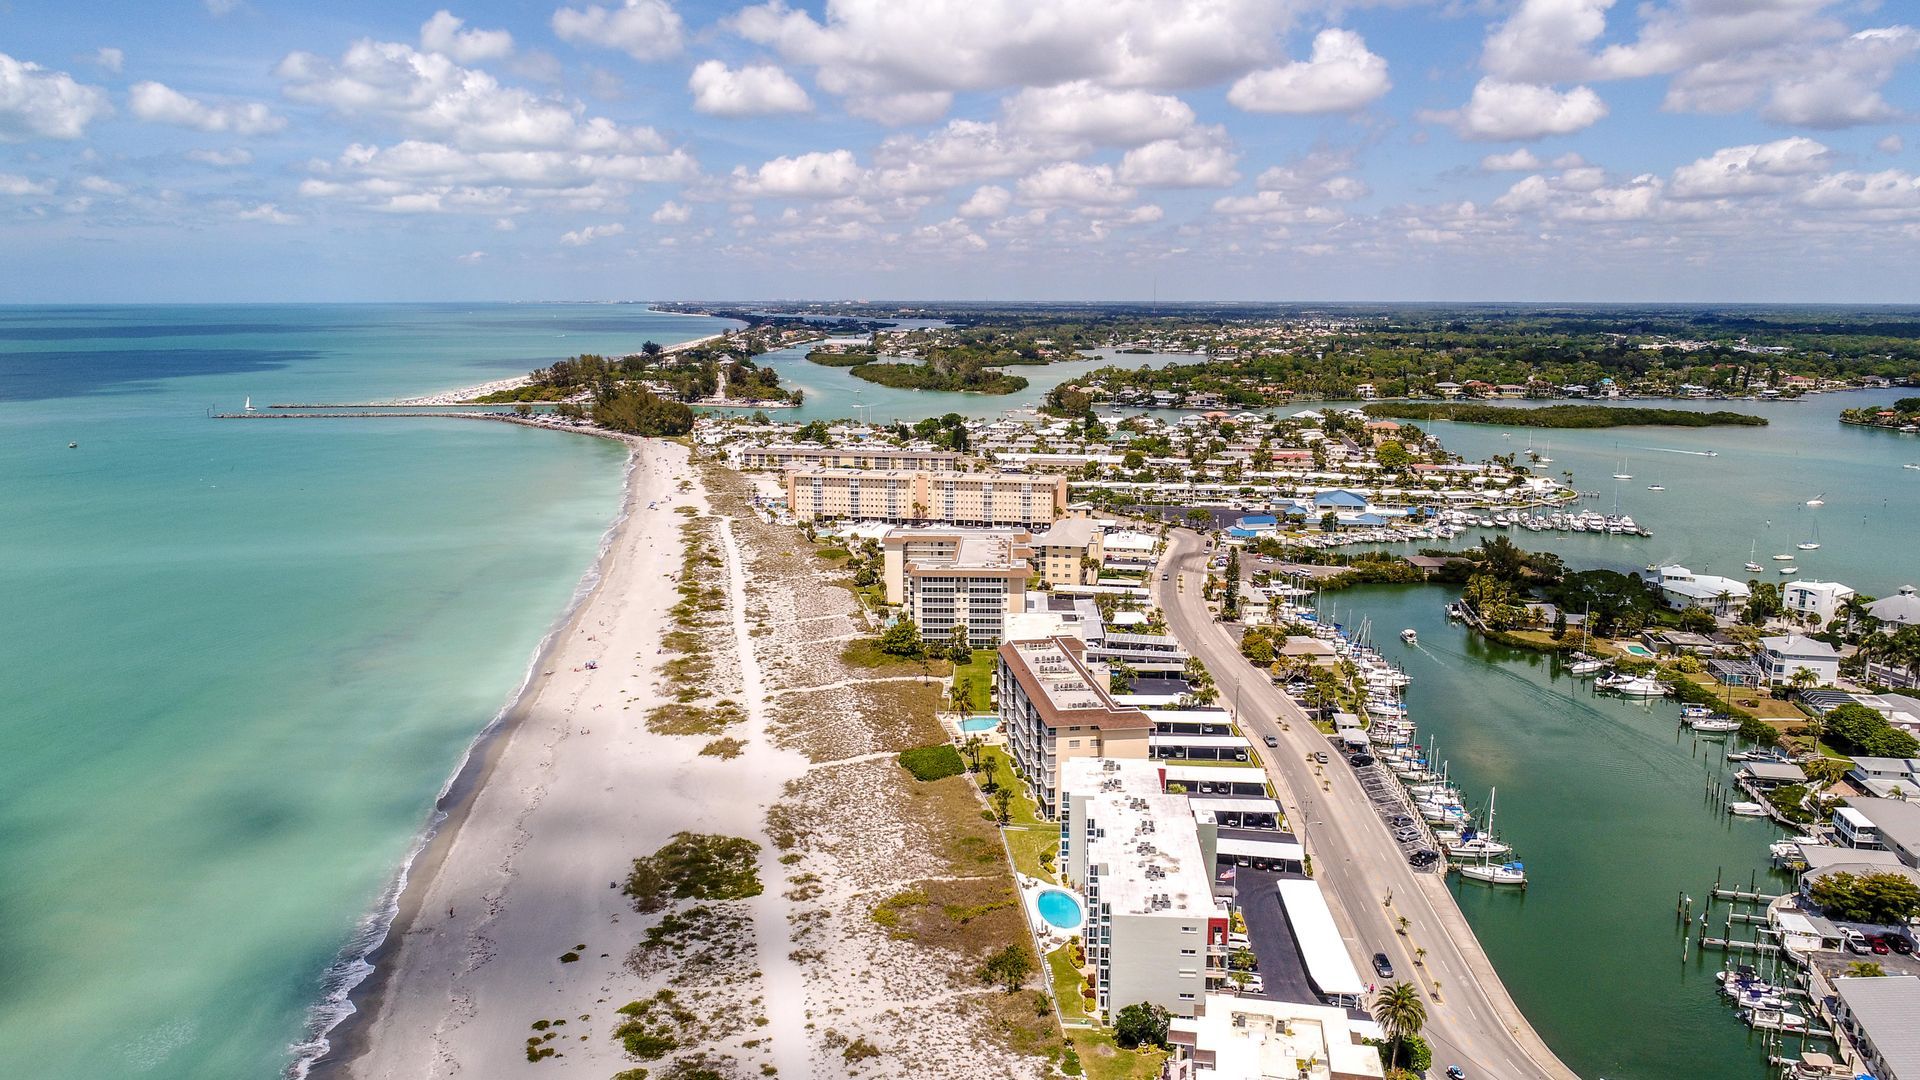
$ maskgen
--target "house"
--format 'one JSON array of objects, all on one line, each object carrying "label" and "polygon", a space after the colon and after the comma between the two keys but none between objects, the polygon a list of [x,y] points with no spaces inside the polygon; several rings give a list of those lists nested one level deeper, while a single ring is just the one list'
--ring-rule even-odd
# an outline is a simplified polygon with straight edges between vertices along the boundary
[{"label": "house", "polygon": [[1329,511],[1358,511],[1366,509],[1368,503],[1364,497],[1351,491],[1335,489],[1321,492],[1314,495],[1312,502],[1314,510],[1318,513]]},{"label": "house", "polygon": [[1834,619],[1844,604],[1856,595],[1855,589],[1836,582],[1810,581],[1795,580],[1783,587],[1781,598],[1784,607],[1804,619],[1813,619],[1819,627],[1824,627]]},{"label": "house", "polygon": [[1461,384],[1449,381],[1435,382],[1435,390],[1444,398],[1454,399],[1461,396],[1463,389]]},{"label": "house", "polygon": [[1847,779],[1854,787],[1882,798],[1920,798],[1920,759],[1861,756],[1853,758],[1853,766],[1847,774]]},{"label": "house", "polygon": [[1718,617],[1728,615],[1746,604],[1750,591],[1744,582],[1714,575],[1698,574],[1681,565],[1669,565],[1658,568],[1658,580],[1663,599],[1676,608],[1698,607]]},{"label": "house", "polygon": [[1879,1080],[1916,1080],[1920,1075],[1920,977],[1905,975],[1874,977],[1839,977],[1834,980],[1833,1016],[1836,1026],[1843,1030],[1860,1055],[1860,1064]]},{"label": "house", "polygon": [[1856,820],[1850,824],[1856,830],[1870,826],[1872,834],[1879,847],[1895,854],[1906,867],[1920,866],[1920,804],[1901,799],[1850,797],[1845,800],[1845,806],[1857,811],[1864,824]]},{"label": "house", "polygon": [[1807,775],[1799,765],[1782,762],[1753,762],[1740,770],[1739,774],[1753,789],[1764,792],[1785,786],[1805,783]]},{"label": "house", "polygon": [[1867,613],[1883,627],[1920,625],[1920,596],[1913,585],[1907,585],[1900,588],[1897,594],[1866,605]]},{"label": "house", "polygon": [[1812,673],[1816,686],[1833,684],[1838,677],[1839,654],[1830,644],[1796,634],[1762,638],[1760,661],[1769,682],[1777,686],[1792,682],[1797,671],[1804,669]]}]

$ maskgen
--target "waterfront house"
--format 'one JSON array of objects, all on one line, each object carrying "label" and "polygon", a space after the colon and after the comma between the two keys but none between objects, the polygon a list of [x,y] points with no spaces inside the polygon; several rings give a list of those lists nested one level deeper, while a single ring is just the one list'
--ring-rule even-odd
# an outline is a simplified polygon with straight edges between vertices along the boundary
[{"label": "waterfront house", "polygon": [[1866,604],[1866,612],[1882,627],[1920,625],[1920,595],[1916,595],[1916,588],[1912,585],[1901,586],[1896,595]]},{"label": "waterfront house", "polygon": [[1816,685],[1831,685],[1838,677],[1839,653],[1829,644],[1797,634],[1763,637],[1760,663],[1772,685],[1783,685],[1792,681],[1796,672],[1804,668],[1813,674]]},{"label": "waterfront house", "polygon": [[1686,567],[1678,565],[1665,565],[1658,569],[1659,586],[1664,599],[1675,608],[1698,607],[1718,617],[1728,615],[1745,605],[1751,592],[1744,582],[1715,575],[1697,574]]},{"label": "waterfront house", "polygon": [[1850,797],[1844,802],[1870,824],[1873,836],[1880,847],[1895,854],[1906,867],[1920,867],[1920,804],[1901,799]]},{"label": "waterfront house", "polygon": [[1847,774],[1848,781],[1855,787],[1876,797],[1898,799],[1920,799],[1920,759],[1859,756],[1852,759],[1853,765]]},{"label": "waterfront house", "polygon": [[1747,782],[1748,786],[1759,792],[1767,792],[1783,786],[1806,783],[1807,775],[1799,765],[1786,762],[1752,762],[1740,770],[1737,776]]},{"label": "waterfront house", "polygon": [[1834,980],[1833,1014],[1835,1023],[1858,1052],[1861,1064],[1878,1080],[1915,1080],[1920,1077],[1920,977],[1911,976],[1841,977]]},{"label": "waterfront house", "polygon": [[1819,627],[1824,627],[1835,618],[1845,602],[1856,595],[1855,589],[1836,582],[1796,580],[1788,583],[1782,588],[1781,601],[1787,610],[1803,618],[1813,620]]}]

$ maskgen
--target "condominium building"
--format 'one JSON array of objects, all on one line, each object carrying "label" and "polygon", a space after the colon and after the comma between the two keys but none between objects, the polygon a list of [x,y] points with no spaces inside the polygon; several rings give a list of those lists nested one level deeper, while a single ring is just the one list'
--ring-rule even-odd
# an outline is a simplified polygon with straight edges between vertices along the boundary
[{"label": "condominium building", "polygon": [[1327,1006],[1275,1001],[1224,994],[1209,994],[1198,1017],[1174,1019],[1168,1035],[1175,1054],[1163,1074],[1169,1080],[1345,1080],[1375,1080],[1385,1075],[1378,1048],[1367,1041],[1385,1037],[1377,1022],[1352,1018],[1346,1010]]},{"label": "condominium building", "polygon": [[816,468],[790,470],[786,479],[788,510],[799,520],[843,519],[900,522],[934,522],[974,526],[1037,526],[1051,524],[1065,512],[1067,488],[1066,478],[943,471]]},{"label": "condominium building", "polygon": [[1184,795],[1159,793],[1158,771],[1146,763],[1105,759],[1078,759],[1064,764],[1061,869],[1085,897],[1084,945],[1094,976],[1097,1008],[1109,1017],[1125,1006],[1144,1002],[1159,1005],[1178,1017],[1194,1017],[1208,991],[1225,981],[1229,915],[1226,903],[1213,895],[1215,829],[1210,812],[1197,813]]},{"label": "condominium building", "polygon": [[1063,761],[1084,756],[1147,760],[1152,723],[1142,710],[1117,706],[1101,679],[1085,662],[1085,644],[1076,638],[1056,637],[1041,640],[1013,641],[1000,645],[997,675],[999,713],[1016,769],[1032,788],[1042,814],[1054,819],[1058,808],[1058,769]]},{"label": "condominium building", "polygon": [[887,602],[902,605],[920,628],[925,641],[944,643],[952,639],[955,626],[966,625],[970,643],[977,648],[995,646],[1002,640],[1007,615],[1025,610],[1026,582],[1031,574],[1029,536],[1025,531],[917,528],[892,530],[882,538],[884,582]]},{"label": "condominium building", "polygon": [[1098,521],[1087,518],[1069,518],[1056,521],[1053,525],[1033,538],[1034,565],[1047,586],[1093,584],[1097,582],[1104,560],[1104,526]]},{"label": "condominium building", "polygon": [[953,470],[967,459],[963,455],[952,451],[903,449],[898,447],[868,445],[828,446],[790,445],[741,446],[729,453],[739,468],[776,470],[803,469]]}]

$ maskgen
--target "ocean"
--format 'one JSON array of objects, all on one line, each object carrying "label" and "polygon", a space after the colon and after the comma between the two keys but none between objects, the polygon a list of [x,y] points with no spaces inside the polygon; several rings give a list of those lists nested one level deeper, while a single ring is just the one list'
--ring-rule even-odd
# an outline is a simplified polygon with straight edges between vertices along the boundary
[{"label": "ocean", "polygon": [[366,401],[443,390],[516,374],[575,352],[631,352],[647,339],[670,345],[729,325],[632,305],[0,307],[0,594],[8,598],[8,629],[0,642],[0,1053],[9,1073],[50,1079],[272,1077],[292,1064],[320,1003],[345,988],[351,954],[378,937],[390,886],[465,750],[518,690],[538,645],[569,606],[619,508],[624,448],[609,442],[502,425],[445,420],[213,421],[206,414],[244,403]]}]

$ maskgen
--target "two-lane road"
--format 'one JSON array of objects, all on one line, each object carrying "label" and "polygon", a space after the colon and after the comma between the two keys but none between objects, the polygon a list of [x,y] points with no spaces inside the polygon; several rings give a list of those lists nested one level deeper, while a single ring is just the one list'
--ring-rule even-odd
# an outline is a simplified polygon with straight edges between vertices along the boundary
[{"label": "two-lane road", "polygon": [[[1200,596],[1205,576],[1205,542],[1191,531],[1175,530],[1161,566],[1168,579],[1154,581],[1151,588],[1173,634],[1214,673],[1221,697],[1248,736],[1260,741],[1273,735],[1279,749],[1259,748],[1263,762],[1291,822],[1311,856],[1315,879],[1320,883],[1360,971],[1369,972],[1373,952],[1387,952],[1400,979],[1418,983],[1427,994],[1429,1019],[1423,1032],[1433,1047],[1435,1071],[1459,1063],[1474,1080],[1578,1080],[1531,1028],[1504,988],[1439,874],[1413,872],[1349,766],[1335,753],[1328,766],[1315,765],[1311,754],[1332,748],[1300,707],[1245,661],[1228,631],[1214,620]],[[1424,966],[1415,966],[1414,948],[1425,948]]]}]

